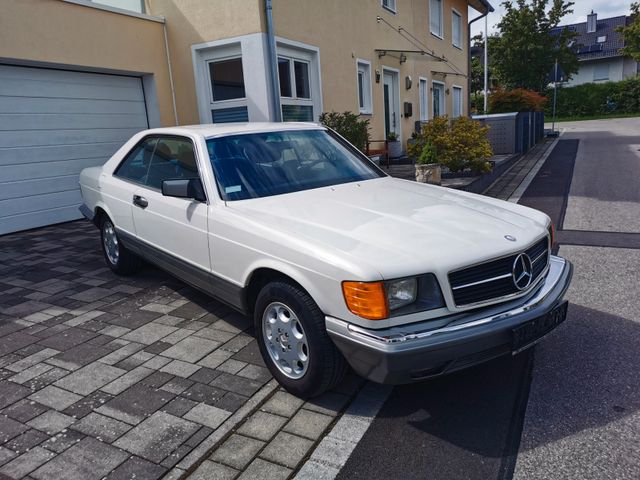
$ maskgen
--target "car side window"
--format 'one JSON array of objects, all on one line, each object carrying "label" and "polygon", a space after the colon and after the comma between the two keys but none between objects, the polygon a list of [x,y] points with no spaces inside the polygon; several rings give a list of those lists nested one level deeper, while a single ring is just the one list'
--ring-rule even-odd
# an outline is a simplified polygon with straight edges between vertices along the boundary
[{"label": "car side window", "polygon": [[125,158],[114,173],[115,176],[129,180],[137,183],[146,184],[152,156],[156,146],[158,138],[148,138],[139,143]]},{"label": "car side window", "polygon": [[152,157],[146,182],[146,185],[153,188],[161,189],[162,182],[166,180],[199,178],[195,154],[193,145],[190,140],[173,137],[160,137],[158,141]]}]

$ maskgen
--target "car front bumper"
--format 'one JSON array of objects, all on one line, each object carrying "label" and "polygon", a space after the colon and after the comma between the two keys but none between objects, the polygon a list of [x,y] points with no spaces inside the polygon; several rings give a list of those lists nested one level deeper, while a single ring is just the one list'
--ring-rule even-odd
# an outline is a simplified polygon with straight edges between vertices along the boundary
[{"label": "car front bumper", "polygon": [[326,324],[329,335],[355,371],[362,376],[378,383],[401,384],[433,377],[471,366],[505,354],[512,353],[512,343],[513,329],[527,322],[543,316],[561,304],[570,283],[573,269],[571,263],[561,257],[551,256],[549,272],[540,286],[526,297],[500,305],[485,308],[452,316],[452,321],[445,326],[434,328],[432,320],[382,330],[366,329],[332,317],[326,316]]}]

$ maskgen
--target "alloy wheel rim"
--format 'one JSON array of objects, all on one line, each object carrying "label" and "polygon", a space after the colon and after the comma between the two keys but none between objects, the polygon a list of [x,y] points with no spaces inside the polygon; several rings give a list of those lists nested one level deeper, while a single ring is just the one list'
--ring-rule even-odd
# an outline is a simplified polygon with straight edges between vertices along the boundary
[{"label": "alloy wheel rim", "polygon": [[107,221],[104,225],[103,230],[103,242],[105,250],[106,255],[111,264],[116,265],[118,261],[119,257],[119,245],[117,236],[111,222]]},{"label": "alloy wheel rim", "polygon": [[264,343],[271,359],[280,372],[290,379],[298,379],[304,376],[307,370],[309,361],[309,350],[306,335],[301,323],[293,310],[281,302],[273,302],[266,307],[263,314],[262,322]]}]

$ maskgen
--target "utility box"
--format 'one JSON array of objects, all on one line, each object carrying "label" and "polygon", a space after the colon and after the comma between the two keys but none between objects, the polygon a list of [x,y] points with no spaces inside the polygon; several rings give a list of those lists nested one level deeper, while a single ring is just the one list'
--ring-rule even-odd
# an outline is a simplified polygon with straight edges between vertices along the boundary
[{"label": "utility box", "polygon": [[494,153],[498,155],[504,154],[525,153],[544,137],[544,112],[515,112],[508,113],[485,115],[476,115],[471,118],[479,121],[484,125],[489,126],[488,138]]},{"label": "utility box", "polygon": [[505,113],[503,114],[479,115],[472,116],[473,119],[479,121],[484,125],[490,127],[488,134],[488,138],[495,155],[516,153],[518,146],[516,141],[517,133],[517,121],[519,113]]}]

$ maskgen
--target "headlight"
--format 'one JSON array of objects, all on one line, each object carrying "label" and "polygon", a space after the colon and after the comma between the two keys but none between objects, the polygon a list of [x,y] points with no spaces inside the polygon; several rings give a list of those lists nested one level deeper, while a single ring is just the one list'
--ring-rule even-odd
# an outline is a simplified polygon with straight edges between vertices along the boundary
[{"label": "headlight", "polygon": [[407,279],[395,280],[387,282],[386,283],[387,300],[389,308],[392,311],[412,303],[416,300],[417,292],[417,278],[409,278]]}]

